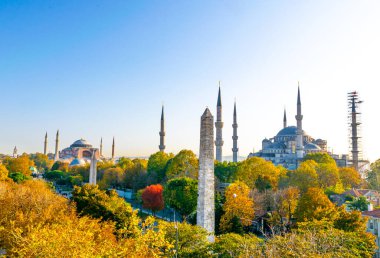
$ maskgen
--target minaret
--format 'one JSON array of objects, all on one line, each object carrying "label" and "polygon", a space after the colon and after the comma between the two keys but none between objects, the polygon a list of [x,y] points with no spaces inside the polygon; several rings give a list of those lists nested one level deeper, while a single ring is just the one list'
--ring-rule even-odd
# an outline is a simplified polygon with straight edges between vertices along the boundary
[{"label": "minaret", "polygon": [[114,160],[115,152],[115,140],[113,136],[112,150],[112,160]]},{"label": "minaret", "polygon": [[214,120],[210,111],[207,107],[201,118],[200,135],[199,167],[198,184],[197,214],[197,225],[206,229],[210,234],[208,238],[210,242],[214,241],[215,214],[214,207],[215,207],[214,200],[214,142],[213,144],[214,133],[213,124]]},{"label": "minaret", "polygon": [[102,157],[102,151],[103,147],[102,138],[101,136],[100,147],[100,157]]},{"label": "minaret", "polygon": [[224,141],[223,143],[222,132],[223,125],[222,118],[222,109],[221,98],[220,81],[219,84],[219,89],[217,105],[217,119],[215,123],[216,131],[216,138],[215,142],[216,150],[216,160],[220,162],[222,162],[222,148]]},{"label": "minaret", "polygon": [[237,142],[238,138],[237,133],[238,124],[237,123],[236,106],[236,101],[234,104],[233,122],[232,126],[233,128],[233,137],[232,135],[233,142],[233,146],[232,150],[233,154],[233,162],[237,162],[238,156],[238,146]]},{"label": "minaret", "polygon": [[303,117],[301,109],[301,104],[300,91],[299,84],[298,82],[298,87],[297,106],[297,114],[295,118],[296,118],[297,122],[297,127],[296,146],[296,154],[298,159],[302,159],[304,156],[303,136],[302,121]]},{"label": "minaret", "polygon": [[59,130],[57,130],[56,137],[55,152],[54,161],[58,161],[59,159],[59,150],[58,152],[59,144]]},{"label": "minaret", "polygon": [[47,155],[47,148],[48,140],[47,131],[45,135],[44,146],[44,155]]},{"label": "minaret", "polygon": [[286,128],[287,126],[287,120],[286,113],[286,109],[284,109],[283,125],[283,128]]},{"label": "minaret", "polygon": [[159,150],[162,152],[164,152],[165,148],[165,140],[164,142],[165,138],[165,134],[164,113],[164,106],[162,106],[161,121],[161,125],[159,134],[160,136],[160,141]]},{"label": "minaret", "polygon": [[18,151],[16,146],[15,145],[13,152],[13,158],[17,158],[18,157],[17,153]]},{"label": "minaret", "polygon": [[92,153],[90,167],[89,180],[89,184],[91,184],[96,185],[97,171],[97,165],[96,152],[96,148]]}]

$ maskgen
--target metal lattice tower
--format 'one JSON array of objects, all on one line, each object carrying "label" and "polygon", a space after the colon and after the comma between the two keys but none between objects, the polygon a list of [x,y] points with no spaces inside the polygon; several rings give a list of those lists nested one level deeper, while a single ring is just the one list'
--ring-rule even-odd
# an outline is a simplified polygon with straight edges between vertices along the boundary
[{"label": "metal lattice tower", "polygon": [[347,96],[348,104],[348,114],[349,136],[349,160],[354,168],[359,171],[361,163],[363,162],[361,143],[361,118],[360,105],[363,101],[360,100],[358,92],[354,91],[355,92],[349,92]]}]

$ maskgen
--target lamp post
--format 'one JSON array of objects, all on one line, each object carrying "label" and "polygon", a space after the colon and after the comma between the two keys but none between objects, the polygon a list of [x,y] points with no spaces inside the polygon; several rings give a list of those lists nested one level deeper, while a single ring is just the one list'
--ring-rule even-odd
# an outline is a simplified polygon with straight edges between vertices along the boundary
[{"label": "lamp post", "polygon": [[174,226],[176,230],[176,236],[175,251],[175,257],[177,258],[178,256],[178,232],[179,234],[178,229],[178,225],[176,219],[175,213],[175,209],[173,209],[174,213]]}]

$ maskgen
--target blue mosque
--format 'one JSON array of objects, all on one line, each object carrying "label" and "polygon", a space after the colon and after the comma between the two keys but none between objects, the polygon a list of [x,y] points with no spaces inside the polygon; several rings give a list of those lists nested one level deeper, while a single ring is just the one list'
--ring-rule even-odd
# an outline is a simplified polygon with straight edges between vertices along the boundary
[{"label": "blue mosque", "polygon": [[305,155],[310,153],[327,152],[327,140],[316,139],[307,134],[302,127],[302,121],[303,117],[302,113],[300,91],[298,86],[297,107],[297,114],[296,116],[297,126],[288,126],[287,123],[286,111],[284,111],[283,128],[274,137],[267,139],[266,137],[262,142],[262,149],[259,151],[254,153],[250,153],[248,157],[260,157],[273,162],[276,165],[281,165],[289,169],[296,169],[299,163],[301,162]]}]

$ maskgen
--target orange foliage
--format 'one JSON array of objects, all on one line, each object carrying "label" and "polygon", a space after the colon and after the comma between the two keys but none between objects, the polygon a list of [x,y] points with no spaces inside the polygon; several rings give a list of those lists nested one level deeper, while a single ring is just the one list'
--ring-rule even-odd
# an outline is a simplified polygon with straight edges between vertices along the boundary
[{"label": "orange foliage", "polygon": [[164,208],[163,191],[163,187],[159,184],[155,185],[151,185],[146,187],[142,193],[143,207],[152,210],[153,213],[154,212],[162,210]]}]

